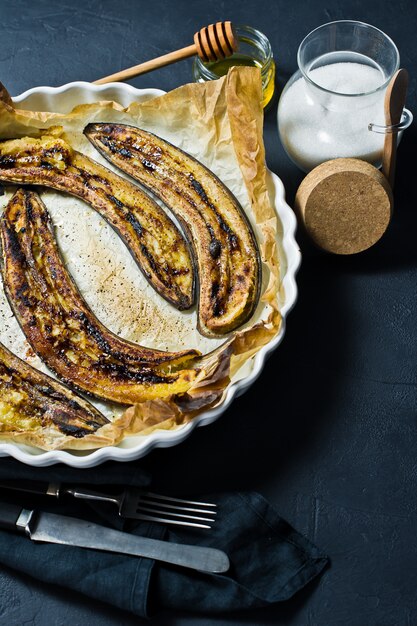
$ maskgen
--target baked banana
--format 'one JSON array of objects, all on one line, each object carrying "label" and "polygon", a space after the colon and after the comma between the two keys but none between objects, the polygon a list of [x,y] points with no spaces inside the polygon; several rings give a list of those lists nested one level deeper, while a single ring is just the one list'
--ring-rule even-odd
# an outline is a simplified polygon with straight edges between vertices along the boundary
[{"label": "baked banana", "polygon": [[165,352],[142,347],[122,339],[112,333],[99,322],[83,299],[65,267],[54,237],[50,217],[44,204],[34,192],[19,189],[11,199],[0,222],[0,231],[3,255],[2,270],[5,292],[24,333],[35,352],[59,378],[81,390],[98,397],[128,404],[185,391],[198,373],[193,369],[183,369],[175,371],[183,363],[199,354],[194,350],[179,352]]},{"label": "baked banana", "polygon": [[188,309],[194,302],[194,277],[193,264],[186,241],[174,223],[169,219],[161,208],[139,188],[86,156],[72,149],[68,143],[61,139],[50,136],[44,136],[38,139],[28,137],[0,142],[0,181],[40,185],[68,192],[84,200],[100,213],[121,236],[147,279],[157,292],[179,309]]},{"label": "baked banana", "polygon": [[0,343],[0,433],[27,434],[43,432],[57,429],[62,435],[80,438],[93,433],[109,422],[97,409],[88,402],[74,394],[71,390],[27,364],[9,351],[4,345]]},{"label": "baked banana", "polygon": [[194,249],[199,281],[199,329],[201,333],[210,336],[222,335],[235,329],[250,318],[258,302],[261,276],[261,263],[255,236],[237,200],[213,173],[192,157],[166,141],[150,133],[131,126],[106,123],[88,124],[83,132],[105,158],[140,182],[162,200],[180,221]]}]

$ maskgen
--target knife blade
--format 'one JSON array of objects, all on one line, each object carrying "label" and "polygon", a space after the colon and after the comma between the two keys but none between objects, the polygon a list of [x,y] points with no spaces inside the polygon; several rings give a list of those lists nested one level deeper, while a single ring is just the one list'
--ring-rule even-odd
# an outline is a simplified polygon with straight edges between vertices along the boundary
[{"label": "knife blade", "polygon": [[25,535],[33,541],[61,544],[143,557],[165,562],[209,573],[221,573],[227,571],[230,565],[227,555],[222,551],[214,548],[175,543],[138,536],[108,528],[91,522],[72,517],[23,508],[22,506],[1,502],[0,507],[0,528]]}]

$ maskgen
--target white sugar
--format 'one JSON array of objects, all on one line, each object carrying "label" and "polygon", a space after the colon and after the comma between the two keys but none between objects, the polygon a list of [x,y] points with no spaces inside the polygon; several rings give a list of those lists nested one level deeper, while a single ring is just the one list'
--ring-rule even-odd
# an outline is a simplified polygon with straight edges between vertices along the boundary
[{"label": "white sugar", "polygon": [[333,63],[320,67],[309,72],[309,77],[319,86],[333,92],[340,94],[353,94],[368,93],[380,87],[384,80],[383,76],[380,70],[370,66],[359,63],[348,62],[342,63]]},{"label": "white sugar", "polygon": [[[296,80],[284,93],[279,103],[278,120],[281,140],[288,154],[300,167],[306,171],[327,160],[339,157],[355,157],[363,159],[379,166],[385,136],[368,130],[369,122],[384,125],[384,90],[375,93],[371,93],[383,84],[384,78],[380,70],[361,63],[340,62],[322,66],[309,72],[309,79],[324,89],[319,89],[303,78]],[[365,94],[369,95],[355,96],[342,94]]]}]

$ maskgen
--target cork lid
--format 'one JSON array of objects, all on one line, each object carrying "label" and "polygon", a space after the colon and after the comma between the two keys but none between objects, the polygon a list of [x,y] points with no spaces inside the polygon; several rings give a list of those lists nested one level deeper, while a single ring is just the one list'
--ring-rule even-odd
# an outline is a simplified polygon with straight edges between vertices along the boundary
[{"label": "cork lid", "polygon": [[388,227],[392,214],[393,200],[391,188],[387,180],[380,171],[365,161],[351,158],[340,158],[323,163],[311,171],[302,182],[296,194],[295,208],[308,233],[316,244],[324,250],[337,254],[345,255],[358,253],[374,245],[382,236]]}]

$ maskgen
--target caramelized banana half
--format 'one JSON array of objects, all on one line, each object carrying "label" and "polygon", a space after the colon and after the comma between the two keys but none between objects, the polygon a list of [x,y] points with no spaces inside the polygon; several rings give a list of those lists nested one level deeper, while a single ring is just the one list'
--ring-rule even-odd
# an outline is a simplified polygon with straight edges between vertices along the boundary
[{"label": "caramelized banana half", "polygon": [[199,329],[202,334],[209,336],[223,335],[237,328],[250,318],[258,302],[261,276],[261,262],[254,234],[238,201],[213,173],[199,162],[173,145],[150,133],[131,126],[104,123],[88,124],[83,132],[105,158],[148,188],[165,203],[180,221],[194,249],[199,279]]},{"label": "caramelized banana half", "polygon": [[122,238],[147,279],[158,293],[180,310],[189,308],[194,302],[194,278],[193,263],[189,253],[188,246],[181,233],[160,207],[139,188],[91,159],[72,149],[68,143],[61,139],[43,135],[40,139],[26,138],[0,142],[0,181],[40,185],[64,191],[83,199],[102,215]]},{"label": "caramelized banana half", "polygon": [[4,345],[0,343],[0,432],[36,432],[44,429],[57,428],[63,435],[80,438],[93,433],[109,422],[97,409],[88,402],[76,395],[66,387],[30,366],[6,349]]},{"label": "caramelized banana half", "polygon": [[164,352],[143,347],[124,340],[110,332],[94,315],[82,297],[65,267],[54,237],[50,218],[45,206],[35,193],[20,188],[9,202],[0,224],[3,258],[2,269],[5,291],[18,321],[30,344],[47,366],[66,382],[87,393],[102,398],[128,404],[185,391],[196,376],[196,369],[175,371],[180,365],[198,354],[194,349],[182,352]]}]

